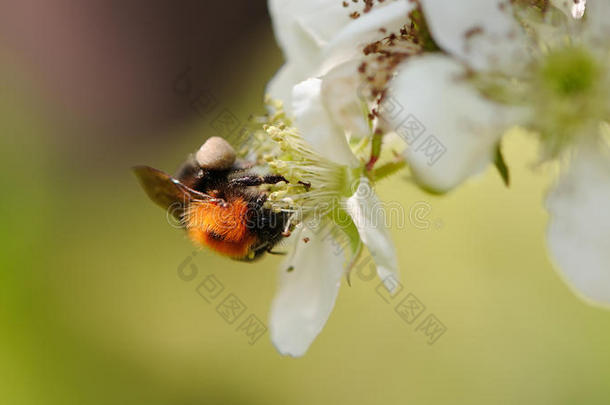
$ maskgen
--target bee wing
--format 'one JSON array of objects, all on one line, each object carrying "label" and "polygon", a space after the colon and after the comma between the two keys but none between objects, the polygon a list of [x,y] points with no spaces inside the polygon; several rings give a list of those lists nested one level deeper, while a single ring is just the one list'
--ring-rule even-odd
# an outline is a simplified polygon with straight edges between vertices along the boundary
[{"label": "bee wing", "polygon": [[199,192],[188,187],[164,172],[148,166],[135,166],[133,171],[145,191],[151,200],[164,209],[172,209],[172,213],[179,218],[182,212],[189,202],[193,200],[207,200],[211,198],[209,195]]}]

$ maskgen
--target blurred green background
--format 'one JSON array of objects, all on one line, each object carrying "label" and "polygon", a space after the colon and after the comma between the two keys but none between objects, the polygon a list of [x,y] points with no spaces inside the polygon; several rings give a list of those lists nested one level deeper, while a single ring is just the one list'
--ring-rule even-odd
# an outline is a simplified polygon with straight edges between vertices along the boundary
[{"label": "blurred green background", "polygon": [[[193,260],[200,274],[190,283],[178,278],[177,268],[195,249],[182,232],[169,226],[162,211],[149,202],[128,169],[133,164],[147,164],[171,171],[213,131],[212,122],[225,107],[243,123],[251,113],[260,113],[264,85],[283,61],[271,33],[264,2],[237,2],[229,6],[189,3],[176,12],[170,2],[143,3],[129,14],[119,2],[84,4],[74,12],[74,2],[63,0],[44,11],[29,9],[36,1],[4,5],[15,14],[0,13],[0,139],[1,160],[0,295],[0,403],[5,404],[400,404],[519,404],[610,404],[610,313],[584,305],[561,280],[546,255],[544,238],[547,219],[542,203],[558,169],[534,166],[537,147],[518,131],[511,133],[505,146],[514,184],[507,190],[493,169],[446,197],[434,197],[417,190],[405,176],[379,184],[381,199],[401,202],[407,214],[420,201],[430,205],[427,230],[408,222],[392,231],[401,265],[404,294],[411,292],[423,302],[427,311],[413,325],[406,324],[376,292],[378,282],[354,278],[351,288],[344,284],[329,322],[304,359],[281,358],[272,347],[267,333],[253,345],[195,292],[204,275],[213,273],[264,322],[276,288],[278,258],[269,257],[255,264],[240,264],[202,251]],[[416,326],[427,314],[434,314],[448,329],[432,346]],[[215,100],[215,107],[204,113],[194,99],[202,95]],[[175,79],[188,70],[189,91],[176,91]],[[95,15],[96,23],[89,25],[87,9]],[[73,13],[62,22],[62,9]],[[192,17],[199,9],[202,22]]]}]

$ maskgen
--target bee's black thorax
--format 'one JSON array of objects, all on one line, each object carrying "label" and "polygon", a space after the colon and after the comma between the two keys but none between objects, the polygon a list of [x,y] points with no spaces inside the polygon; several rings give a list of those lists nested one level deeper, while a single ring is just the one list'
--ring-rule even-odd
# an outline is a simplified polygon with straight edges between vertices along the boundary
[{"label": "bee's black thorax", "polygon": [[283,212],[276,212],[264,206],[268,196],[266,192],[260,190],[258,186],[265,184],[274,184],[285,179],[280,176],[261,176],[251,170],[237,167],[227,170],[204,170],[200,168],[192,161],[187,161],[177,173],[176,178],[182,183],[194,190],[225,201],[228,205],[239,199],[248,203],[248,211],[245,225],[257,238],[259,243],[254,249],[255,258],[269,250],[281,240],[288,220],[288,214]]}]

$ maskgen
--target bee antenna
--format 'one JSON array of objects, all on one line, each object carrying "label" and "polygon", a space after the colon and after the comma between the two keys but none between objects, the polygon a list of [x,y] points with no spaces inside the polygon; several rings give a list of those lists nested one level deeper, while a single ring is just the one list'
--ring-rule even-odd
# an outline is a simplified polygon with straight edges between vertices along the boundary
[{"label": "bee antenna", "polygon": [[183,184],[177,180],[172,179],[175,184],[185,193],[185,197],[188,197],[189,200],[215,200],[217,199],[208,194],[193,189]]}]

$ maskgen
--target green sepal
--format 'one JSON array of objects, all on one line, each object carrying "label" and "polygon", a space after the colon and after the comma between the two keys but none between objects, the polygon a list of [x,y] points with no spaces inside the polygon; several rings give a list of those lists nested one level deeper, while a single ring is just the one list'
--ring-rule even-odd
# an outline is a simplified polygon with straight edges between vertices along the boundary
[{"label": "green sepal", "polygon": [[363,244],[359,232],[350,215],[341,207],[337,207],[332,211],[331,216],[332,220],[347,238],[350,250],[350,254],[345,269],[345,273],[347,282],[351,287],[351,271],[361,256],[363,248]]},{"label": "green sepal", "polygon": [[496,148],[494,164],[498,171],[502,179],[506,186],[506,187],[510,187],[510,172],[503,155],[500,142]]},{"label": "green sepal", "polygon": [[405,160],[400,160],[398,161],[390,162],[386,163],[379,167],[375,169],[372,174],[372,180],[377,181],[382,180],[395,174],[407,167]]},{"label": "green sepal", "polygon": [[350,250],[354,255],[359,251],[361,243],[360,236],[358,230],[351,217],[342,207],[336,206],[331,213],[331,218],[334,223],[341,229],[348,239]]}]

